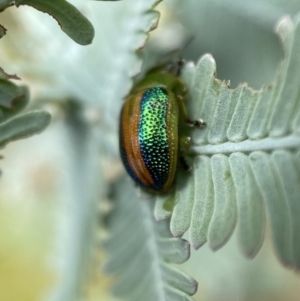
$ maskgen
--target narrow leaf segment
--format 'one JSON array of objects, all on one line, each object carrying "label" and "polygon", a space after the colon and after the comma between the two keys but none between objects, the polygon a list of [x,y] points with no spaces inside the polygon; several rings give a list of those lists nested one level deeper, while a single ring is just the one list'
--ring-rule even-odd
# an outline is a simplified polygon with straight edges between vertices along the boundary
[{"label": "narrow leaf segment", "polygon": [[176,188],[174,207],[166,206],[167,200],[161,197],[156,200],[155,214],[157,219],[163,219],[171,216],[171,230],[174,236],[180,236],[189,229],[191,245],[197,249],[207,241],[213,251],[223,246],[229,239],[236,226],[242,252],[249,257],[254,257],[261,247],[264,237],[266,217],[269,221],[272,230],[274,245],[279,258],[285,265],[300,270],[300,184],[300,87],[299,83],[300,73],[299,57],[300,47],[300,15],[293,21],[287,16],[278,23],[277,30],[284,44],[285,58],[280,68],[276,81],[271,85],[258,91],[254,90],[243,84],[233,90],[228,87],[228,83],[215,79],[216,65],[211,55],[204,55],[196,66],[191,63],[186,65],[183,76],[188,85],[191,96],[189,109],[192,120],[202,118],[208,124],[204,130],[194,130],[192,136],[193,146],[191,150],[194,156],[193,173],[183,188]]},{"label": "narrow leaf segment", "polygon": [[16,0],[15,2],[17,6],[22,5],[28,5],[33,7],[41,11],[49,14],[53,16],[57,21],[64,32],[77,43],[82,45],[86,45],[91,44],[94,37],[94,30],[93,26],[88,19],[79,12],[77,8],[76,8],[65,0],[53,0],[49,1],[43,0]]},{"label": "narrow leaf segment", "polygon": [[50,122],[50,114],[46,112],[42,111],[33,111],[13,118],[1,124],[0,125],[0,148],[2,148],[8,143],[12,141],[28,137],[41,132],[47,127]]},{"label": "narrow leaf segment", "polygon": [[181,300],[191,301],[190,296],[196,293],[197,287],[197,282],[190,277],[171,266],[169,263],[182,263],[189,259],[190,253],[190,247],[188,242],[180,238],[173,238],[168,229],[168,224],[164,221],[160,222],[156,222],[153,217],[153,207],[148,199],[142,199],[138,196],[135,188],[124,179],[117,182],[114,186],[114,192],[113,199],[115,203],[114,210],[109,216],[107,225],[110,232],[109,238],[105,243],[106,250],[109,255],[109,259],[105,268],[107,272],[113,273],[119,275],[118,280],[113,290],[115,294],[125,300],[136,301],[140,300],[147,301],[159,300],[162,301],[170,300],[174,301]]}]

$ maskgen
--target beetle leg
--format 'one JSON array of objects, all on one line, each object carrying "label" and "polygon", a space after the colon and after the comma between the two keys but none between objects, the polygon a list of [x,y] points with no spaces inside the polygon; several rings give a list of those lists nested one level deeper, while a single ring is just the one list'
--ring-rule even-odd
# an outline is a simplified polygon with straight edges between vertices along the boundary
[{"label": "beetle leg", "polygon": [[192,168],[192,167],[188,165],[188,164],[183,156],[181,156],[179,157],[180,163],[185,171],[187,172],[191,172]]},{"label": "beetle leg", "polygon": [[198,127],[202,127],[206,126],[206,123],[201,119],[197,119],[199,120],[187,120],[186,122],[189,126],[194,127],[194,126]]},{"label": "beetle leg", "polygon": [[180,57],[177,62],[177,66],[176,75],[179,76],[181,75],[181,72],[183,67],[185,63],[184,59],[181,57]]},{"label": "beetle leg", "polygon": [[177,95],[178,103],[178,104],[180,107],[180,111],[182,112],[184,120],[186,123],[188,125],[192,127],[196,126],[197,127],[202,127],[206,126],[206,123],[201,119],[195,120],[191,120],[188,116],[187,110],[185,105],[183,96],[181,95]]},{"label": "beetle leg", "polygon": [[187,153],[189,151],[191,144],[191,137],[184,136],[180,136],[182,137],[179,137],[179,149],[181,153]]}]

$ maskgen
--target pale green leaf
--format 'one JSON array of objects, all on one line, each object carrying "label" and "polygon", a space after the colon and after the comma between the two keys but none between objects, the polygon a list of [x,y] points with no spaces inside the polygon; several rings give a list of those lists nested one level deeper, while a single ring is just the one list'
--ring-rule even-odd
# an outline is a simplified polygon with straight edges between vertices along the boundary
[{"label": "pale green leaf", "polygon": [[281,259],[286,265],[293,265],[292,250],[292,233],[291,222],[288,210],[287,201],[284,197],[281,185],[280,186],[279,180],[274,171],[274,167],[271,160],[272,156],[264,152],[258,151],[251,153],[250,162],[256,179],[266,205],[267,212],[270,220],[271,227],[273,231],[274,241],[275,246],[280,255]]},{"label": "pale green leaf", "polygon": [[25,138],[41,132],[47,127],[50,121],[50,114],[46,112],[42,111],[31,111],[33,112],[26,113],[13,118],[1,124],[0,125],[0,147],[4,147],[8,143],[15,140]]},{"label": "pale green leaf", "polygon": [[[13,82],[0,78],[0,120],[1,122],[15,114],[19,112],[28,104],[29,100],[29,92],[27,86],[16,86]],[[8,77],[13,77],[3,73],[3,68],[0,72],[0,76],[3,77],[4,75]]]},{"label": "pale green leaf", "polygon": [[94,30],[93,26],[88,19],[84,16],[72,5],[68,2],[64,0],[53,0],[49,1],[45,0],[16,0],[15,2],[17,6],[22,5],[28,5],[33,7],[41,11],[49,14],[53,16],[57,21],[63,31],[78,44],[85,45],[91,44],[94,37]]},{"label": "pale green leaf", "polygon": [[[186,177],[180,176],[177,182],[176,193],[175,195],[176,203],[173,213],[170,226],[172,234],[176,237],[181,236],[189,227],[193,202],[194,198],[194,184],[192,180],[187,184]],[[178,201],[181,200],[181,202]]]},{"label": "pale green leaf", "polygon": [[300,268],[299,236],[300,188],[299,181],[300,175],[299,160],[300,138],[300,87],[299,83],[300,73],[300,16],[296,16],[294,23],[288,16],[284,18],[278,23],[277,30],[285,48],[285,58],[279,70],[276,80],[272,85],[257,91],[242,84],[232,91],[228,84],[215,78],[216,64],[211,55],[204,55],[196,66],[191,63],[187,64],[183,73],[183,77],[188,86],[190,93],[188,108],[192,119],[203,119],[207,124],[206,129],[194,129],[192,135],[193,146],[191,151],[195,156],[193,165],[194,171],[184,187],[176,191],[176,202],[172,213],[164,208],[165,202],[161,196],[157,201],[155,212],[157,220],[171,216],[171,230],[174,236],[180,236],[189,229],[191,245],[197,249],[207,241],[210,247],[214,250],[219,248],[227,242],[236,226],[242,252],[249,257],[255,256],[263,242],[265,227],[265,215],[270,222],[275,249],[281,261],[286,265],[298,269]]},{"label": "pale green leaf", "polygon": [[105,267],[106,272],[117,274],[118,280],[112,291],[123,300],[133,301],[138,300],[150,301],[157,300],[170,300],[174,301],[179,300],[192,300],[189,296],[194,294],[197,289],[197,284],[195,280],[171,266],[170,263],[182,263],[189,259],[190,253],[190,246],[188,242],[180,238],[173,238],[168,228],[168,224],[166,221],[156,222],[153,216],[153,204],[151,199],[139,197],[133,183],[124,179],[118,181],[114,187],[114,208],[107,221],[109,236],[105,244],[109,259]]},{"label": "pale green leaf", "polygon": [[194,244],[193,243],[194,248],[198,249],[200,247],[207,241],[207,233],[210,222],[214,209],[214,189],[209,157],[203,156],[201,157],[201,161],[199,157],[195,158],[194,164],[195,164],[194,178],[195,186],[195,201],[194,206],[192,211],[191,224],[191,233],[190,231],[191,240]]},{"label": "pale green leaf", "polygon": [[263,199],[260,191],[256,183],[252,169],[247,155],[242,153],[237,152],[232,154],[229,159],[230,167],[235,185],[238,211],[238,222],[237,228],[239,232],[238,234],[242,250],[245,255],[252,257],[255,255],[261,246],[264,237],[265,223],[265,216],[263,204]]},{"label": "pale green leaf", "polygon": [[214,185],[214,209],[213,213],[208,230],[208,240],[209,244],[214,251],[219,248],[225,244],[231,235],[235,226],[236,222],[236,198],[234,189],[234,185],[231,174],[229,164],[228,157],[221,154],[217,154],[211,158],[211,163],[212,177]]}]

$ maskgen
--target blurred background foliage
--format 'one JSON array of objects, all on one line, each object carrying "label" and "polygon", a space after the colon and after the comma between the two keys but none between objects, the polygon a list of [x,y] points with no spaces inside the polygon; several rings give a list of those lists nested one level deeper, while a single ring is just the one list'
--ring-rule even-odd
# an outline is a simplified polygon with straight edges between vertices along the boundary
[{"label": "blurred background foliage", "polygon": [[[112,182],[123,172],[118,157],[117,134],[118,116],[123,97],[129,92],[133,76],[139,73],[143,61],[146,70],[167,58],[169,53],[174,53],[174,57],[181,55],[187,60],[197,61],[204,53],[211,53],[217,62],[218,78],[230,80],[233,88],[243,81],[257,89],[272,82],[283,57],[282,47],[273,30],[279,19],[288,14],[294,17],[300,10],[300,2],[296,0],[253,0],[249,1],[229,0],[200,1],[196,0],[174,1],[163,1],[157,8],[161,14],[158,29],[152,32],[145,48],[136,55],[135,50],[141,46],[146,36],[145,31],[157,16],[149,14],[145,23],[141,23],[139,35],[130,35],[142,5],[134,5],[135,1],[110,2],[71,0],[73,4],[91,21],[95,29],[95,39],[91,45],[83,47],[76,44],[63,33],[52,18],[28,6],[11,7],[0,14],[0,22],[8,31],[0,41],[0,65],[6,72],[20,76],[23,84],[30,86],[31,107],[43,107],[52,113],[53,120],[49,128],[42,135],[14,143],[0,153],[6,158],[1,161],[2,177],[0,183],[0,301],[31,300],[115,300],[109,293],[116,277],[106,275],[101,268],[108,257],[100,243],[107,234],[99,225],[100,217],[110,210],[111,204],[107,201]],[[198,291],[193,298],[198,301],[239,300],[282,300],[297,301],[300,295],[299,278],[297,274],[281,266],[276,258],[267,232],[263,247],[255,259],[249,261],[239,254],[235,235],[224,248],[214,254],[206,245],[197,251],[192,251],[191,259],[179,267],[199,282]],[[186,43],[186,48],[176,53]]]}]

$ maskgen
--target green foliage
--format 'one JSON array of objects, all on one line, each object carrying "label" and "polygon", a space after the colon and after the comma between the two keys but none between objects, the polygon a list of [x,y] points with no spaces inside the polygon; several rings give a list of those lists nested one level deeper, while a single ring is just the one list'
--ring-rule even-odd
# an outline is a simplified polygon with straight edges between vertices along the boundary
[{"label": "green foliage", "polygon": [[77,43],[83,45],[87,45],[91,43],[94,37],[94,29],[92,25],[89,20],[85,17],[71,4],[64,0],[53,0],[49,1],[41,0],[16,0],[15,3],[17,6],[22,5],[29,5],[39,10],[47,13],[53,16],[57,21],[64,32]]},{"label": "green foliage", "polygon": [[[59,23],[63,31],[71,37],[76,42],[83,45],[90,44],[94,36],[94,30],[92,25],[74,6],[63,0],[48,1],[40,0],[22,0],[12,1],[2,0],[0,3],[0,11],[1,11],[14,4],[17,6],[24,5],[29,5],[34,7],[53,16]],[[50,115],[45,112],[32,112],[17,117],[4,123],[0,124],[1,132],[0,143],[2,147],[9,142],[18,139],[32,135],[41,131],[50,123]],[[0,122],[3,122],[21,111],[29,103],[29,92],[27,87],[15,85],[10,79],[20,79],[16,76],[7,75],[1,67],[0,69]],[[0,25],[0,38],[5,35],[6,29]]]},{"label": "green foliage", "polygon": [[[229,84],[216,79],[216,63],[212,55],[204,55],[195,66],[189,61],[183,71],[183,78],[187,85],[190,96],[188,104],[190,114],[193,119],[202,118],[208,123],[206,129],[193,129],[190,161],[194,171],[189,175],[179,172],[174,193],[157,197],[149,196],[139,198],[130,180],[121,180],[112,186],[112,203],[114,207],[107,220],[108,238],[105,244],[109,258],[105,270],[118,276],[114,289],[117,296],[129,300],[189,300],[198,287],[193,279],[173,268],[169,263],[182,263],[189,259],[190,245],[197,249],[207,242],[211,249],[217,250],[227,243],[236,227],[242,253],[251,258],[257,254],[263,244],[266,221],[270,223],[276,250],[283,263],[296,269],[300,267],[299,212],[299,152],[300,145],[299,130],[299,58],[299,18],[295,18],[294,22],[286,18],[277,26],[285,48],[285,58],[274,83],[256,92],[243,83],[233,90],[229,88]],[[153,10],[156,0],[128,0],[112,4],[93,1],[86,11],[97,31],[95,42],[90,47],[79,50],[72,41],[64,43],[41,23],[44,41],[56,40],[55,47],[50,49],[46,43],[35,45],[42,68],[34,68],[29,64],[19,67],[24,72],[30,70],[38,79],[47,77],[52,79],[42,87],[42,95],[52,99],[57,96],[76,96],[81,105],[67,104],[64,108],[65,118],[63,128],[67,130],[62,143],[57,145],[66,154],[59,167],[67,171],[62,186],[66,186],[66,203],[72,217],[65,227],[69,240],[63,243],[66,247],[63,256],[67,267],[61,278],[61,287],[57,288],[57,298],[63,300],[74,300],[78,297],[95,228],[94,220],[96,211],[93,202],[94,192],[101,195],[101,203],[109,186],[92,168],[98,168],[96,151],[100,150],[102,158],[116,158],[118,150],[117,143],[117,128],[119,112],[124,98],[132,85],[133,77],[141,71],[142,62],[155,65],[161,62],[159,43],[143,58],[139,49],[143,47],[150,31],[157,25],[159,14]],[[0,71],[2,124],[0,124],[0,147],[8,142],[42,130],[49,122],[49,114],[41,112],[33,112],[3,121],[20,111],[28,101],[28,93],[26,88],[14,85],[9,79],[16,79]],[[29,4],[54,16],[72,38],[82,44],[91,43],[94,30],[82,15],[65,1],[18,0],[17,5]],[[82,111],[93,108],[101,113],[101,121],[94,127],[85,123]],[[214,39],[210,26],[206,26],[208,19],[200,27],[199,11],[195,9],[194,14],[187,17],[196,22],[198,27]],[[240,56],[247,63],[247,73],[260,72],[257,67],[251,69],[253,60]],[[261,52],[268,56],[275,43],[269,45]],[[13,2],[0,0],[0,11]],[[180,238],[189,229],[189,242]],[[213,20],[217,30],[221,30],[219,20]],[[153,210],[157,220],[170,219],[156,223],[152,217]],[[180,2],[184,9],[191,2]],[[259,73],[256,84],[263,84]],[[251,10],[252,18],[260,9]],[[273,20],[279,16],[265,14]],[[243,27],[241,35],[248,39]],[[196,55],[197,59],[202,53],[198,48]],[[263,45],[263,36],[257,45]],[[225,41],[218,37],[223,42],[231,43],[229,38]],[[194,270],[201,269],[196,263]],[[152,203],[156,198],[155,209]]]},{"label": "green foliage", "polygon": [[[82,45],[86,45],[91,44],[94,37],[94,29],[92,24],[86,17],[82,15],[78,9],[68,2],[64,0],[53,0],[49,1],[45,0],[18,0],[14,1],[8,0],[2,0],[0,3],[0,12],[10,6],[14,5],[18,6],[23,5],[28,5],[33,7],[41,11],[49,14],[56,19],[62,30],[72,39],[77,43]],[[2,26],[0,26],[0,38],[4,35],[4,31]]]},{"label": "green foliage", "polygon": [[[8,80],[0,78],[0,147],[5,146],[8,142],[27,137],[40,132],[46,128],[50,121],[50,114],[42,111],[31,112],[9,119],[21,111],[28,104],[29,98],[29,93],[27,87],[23,86],[17,86]],[[1,77],[17,77],[6,75],[1,68],[0,73]]]},{"label": "green foliage", "polygon": [[[298,15],[293,22],[287,17],[278,24],[277,30],[284,44],[285,57],[276,80],[271,86],[255,91],[243,84],[231,91],[226,82],[221,82],[215,78],[216,67],[214,59],[209,55],[203,56],[196,66],[189,64],[185,68],[183,77],[188,85],[191,96],[189,107],[192,119],[203,118],[207,123],[206,129],[193,131],[193,146],[191,151],[195,156],[193,165],[194,171],[183,190],[177,189],[174,209],[171,220],[171,230],[174,236],[180,236],[189,229],[191,245],[197,249],[207,241],[212,250],[219,249],[228,241],[237,223],[238,235],[242,251],[247,256],[252,257],[256,255],[263,241],[265,224],[265,210],[270,221],[275,248],[280,259],[283,263],[296,269],[300,268],[299,236],[300,226],[298,215],[300,209],[299,166],[300,139],[299,134],[299,90],[298,79],[300,75],[298,60],[300,48],[300,19]],[[158,199],[156,206],[156,219],[169,217],[172,213],[163,209],[164,199]]]},{"label": "green foliage", "polygon": [[10,119],[4,123],[0,123],[0,147],[4,147],[8,142],[23,138],[25,138],[38,133],[42,131],[49,125],[50,121],[50,114],[46,112],[42,111],[33,111]]},{"label": "green foliage", "polygon": [[1,113],[0,121],[3,121],[8,118],[22,110],[28,103],[29,101],[29,92],[26,86],[18,86],[13,83],[10,81],[4,79],[0,79],[0,105]]},{"label": "green foliage", "polygon": [[109,259],[105,267],[105,271],[118,275],[118,280],[114,287],[113,292],[119,297],[123,299],[132,301],[139,300],[151,301],[156,300],[192,300],[189,296],[195,294],[197,287],[197,282],[190,277],[172,267],[169,263],[182,263],[188,260],[190,256],[190,246],[188,242],[180,238],[172,238],[166,221],[156,222],[153,216],[153,204],[151,199],[138,197],[137,192],[132,183],[125,178],[118,181],[115,185],[113,190],[114,208],[107,220],[107,226],[110,234],[105,244]]}]

